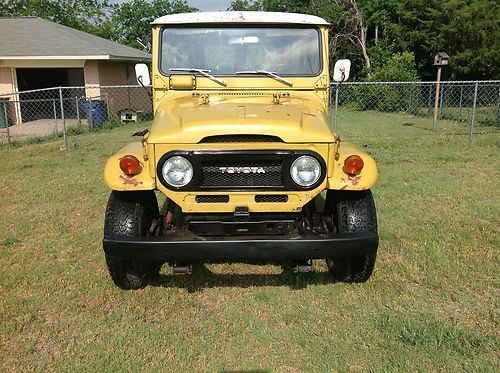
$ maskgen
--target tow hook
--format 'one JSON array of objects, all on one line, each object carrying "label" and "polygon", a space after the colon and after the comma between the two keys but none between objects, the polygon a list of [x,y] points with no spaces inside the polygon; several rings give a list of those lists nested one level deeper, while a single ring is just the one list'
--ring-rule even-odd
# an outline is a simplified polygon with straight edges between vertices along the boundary
[{"label": "tow hook", "polygon": [[188,274],[186,275],[191,275],[192,273],[192,266],[191,264],[183,263],[175,263],[172,267],[172,271],[174,275],[176,274],[181,275]]},{"label": "tow hook", "polygon": [[312,262],[311,260],[307,261],[303,260],[304,261],[297,261],[294,263],[293,272],[296,273],[307,273],[312,271]]}]

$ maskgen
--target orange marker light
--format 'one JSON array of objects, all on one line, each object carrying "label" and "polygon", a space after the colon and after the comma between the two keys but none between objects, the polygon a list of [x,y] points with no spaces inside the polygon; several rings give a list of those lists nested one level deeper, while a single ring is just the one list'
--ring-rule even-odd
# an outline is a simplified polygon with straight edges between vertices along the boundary
[{"label": "orange marker light", "polygon": [[358,174],[362,169],[364,165],[364,163],[361,157],[357,155],[352,155],[345,159],[344,164],[344,169],[346,173],[351,174]]},{"label": "orange marker light", "polygon": [[120,159],[120,163],[119,164],[122,171],[127,175],[135,175],[141,172],[141,165],[139,161],[135,156],[131,155],[127,155]]}]

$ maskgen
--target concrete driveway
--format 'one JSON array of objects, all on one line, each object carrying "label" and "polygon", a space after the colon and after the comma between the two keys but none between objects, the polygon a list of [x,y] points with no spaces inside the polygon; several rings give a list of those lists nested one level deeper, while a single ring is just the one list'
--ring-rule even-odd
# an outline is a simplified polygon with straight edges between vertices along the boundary
[{"label": "concrete driveway", "polygon": [[[32,138],[39,138],[51,135],[55,133],[63,134],[63,123],[61,119],[57,119],[57,123],[54,119],[42,119],[34,121],[15,125],[9,127],[9,133],[11,142],[26,140]],[[7,143],[8,139],[7,128],[0,128],[0,143]],[[78,119],[66,119],[66,128],[78,126],[79,124]],[[82,120],[81,126],[87,126],[87,120]]]}]

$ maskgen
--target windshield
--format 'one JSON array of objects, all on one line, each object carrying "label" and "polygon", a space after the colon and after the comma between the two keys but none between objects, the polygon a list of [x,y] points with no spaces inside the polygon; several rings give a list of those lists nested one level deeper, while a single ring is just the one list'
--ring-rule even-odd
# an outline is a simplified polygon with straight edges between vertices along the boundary
[{"label": "windshield", "polygon": [[279,75],[314,76],[319,74],[321,69],[321,59],[319,35],[318,29],[310,27],[282,27],[276,26],[272,28],[253,26],[226,27],[222,26],[204,26],[198,27],[167,27],[162,30],[160,63],[162,72],[167,75],[172,74],[171,69],[181,68],[203,69],[214,75],[235,75],[236,72],[265,70]]}]

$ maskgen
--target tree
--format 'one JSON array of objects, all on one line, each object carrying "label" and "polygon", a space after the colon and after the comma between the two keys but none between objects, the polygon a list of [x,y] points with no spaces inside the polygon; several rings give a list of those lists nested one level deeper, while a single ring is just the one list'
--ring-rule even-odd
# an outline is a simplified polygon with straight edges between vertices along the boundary
[{"label": "tree", "polygon": [[362,11],[365,16],[366,25],[368,29],[368,33],[372,32],[372,39],[375,45],[377,45],[381,37],[391,31],[393,24],[398,22],[397,7],[400,0],[358,0],[359,9]]},{"label": "tree", "polygon": [[232,2],[228,10],[243,11],[263,11],[280,12],[303,13],[307,13],[313,0],[237,0]]},{"label": "tree", "polygon": [[100,25],[108,20],[109,14],[113,9],[108,0],[61,0],[57,1],[53,0],[5,0],[0,5],[0,16],[35,16],[47,19],[60,24],[94,34],[100,35]]},{"label": "tree", "polygon": [[236,0],[231,3],[227,10],[234,11],[257,11],[261,10],[260,5],[259,3],[254,2],[246,0]]},{"label": "tree", "polygon": [[113,39],[127,45],[141,49],[142,45],[137,40],[145,40],[151,33],[151,27],[150,23],[155,19],[161,16],[169,14],[198,11],[197,9],[188,6],[185,0],[154,0],[151,2],[144,0],[133,0],[122,4],[114,11],[111,22],[115,29]]},{"label": "tree", "polygon": [[397,7],[399,0],[358,0],[359,8],[365,16],[367,40],[367,53],[370,57],[371,69],[369,70],[365,68],[358,74],[358,77],[365,78],[369,76],[371,70],[375,70],[387,64],[396,50],[396,46],[392,37],[393,25],[398,23]]},{"label": "tree", "polygon": [[496,0],[476,0],[472,1],[450,0],[403,0],[398,10],[401,21],[394,29],[394,36],[397,41],[399,49],[414,51],[420,74],[428,79],[434,79],[434,70],[431,59],[434,54],[440,51],[446,51],[450,56],[450,68],[443,71],[451,70],[451,77],[455,79],[498,79],[500,75],[500,29],[499,25],[500,5]]},{"label": "tree", "polygon": [[337,49],[338,44],[347,41],[360,48],[366,68],[369,72],[371,68],[371,63],[367,48],[367,27],[364,19],[364,15],[360,10],[357,4],[356,0],[335,0],[340,9],[343,9],[343,24],[340,30],[332,30],[331,39],[331,50],[333,55]]}]

